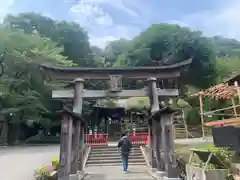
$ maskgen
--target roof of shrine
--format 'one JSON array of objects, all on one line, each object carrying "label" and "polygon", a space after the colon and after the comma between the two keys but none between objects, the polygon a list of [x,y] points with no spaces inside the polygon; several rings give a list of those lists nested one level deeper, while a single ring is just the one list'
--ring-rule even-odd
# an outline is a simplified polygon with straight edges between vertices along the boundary
[{"label": "roof of shrine", "polygon": [[113,74],[121,75],[121,76],[129,78],[137,78],[142,79],[140,78],[156,77],[167,78],[176,77],[180,76],[180,70],[185,67],[189,65],[192,61],[192,59],[190,59],[175,64],[162,66],[140,67],[132,67],[110,68],[91,68],[69,67],[56,67],[44,64],[40,65],[41,71],[42,70],[47,74],[57,79],[68,80],[72,80],[78,77],[80,77],[86,79],[109,79],[109,76]]}]

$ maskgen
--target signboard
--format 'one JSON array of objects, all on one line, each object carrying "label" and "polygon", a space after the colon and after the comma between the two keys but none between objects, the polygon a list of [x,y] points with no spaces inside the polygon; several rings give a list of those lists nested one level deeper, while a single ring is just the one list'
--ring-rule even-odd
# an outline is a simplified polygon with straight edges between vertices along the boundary
[{"label": "signboard", "polygon": [[110,75],[110,91],[120,91],[122,88],[122,76],[120,75]]}]

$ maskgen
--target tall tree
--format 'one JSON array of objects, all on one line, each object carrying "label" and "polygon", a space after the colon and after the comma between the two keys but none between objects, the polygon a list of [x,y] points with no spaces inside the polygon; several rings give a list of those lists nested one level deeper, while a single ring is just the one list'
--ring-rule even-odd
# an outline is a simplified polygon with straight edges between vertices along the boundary
[{"label": "tall tree", "polygon": [[209,38],[211,39],[214,45],[214,49],[218,58],[233,59],[240,58],[240,42],[238,40],[234,39],[230,39],[222,37],[216,36],[212,38]]},{"label": "tall tree", "polygon": [[221,58],[223,59],[217,59],[216,68],[217,75],[216,78],[219,83],[222,82],[228,78],[230,78],[232,76],[240,73],[240,59],[225,59]]},{"label": "tall tree", "polygon": [[33,13],[24,13],[17,15],[9,15],[5,18],[4,23],[7,26],[13,28],[21,29],[25,32],[30,34],[37,33],[41,36],[49,38],[55,42],[57,42],[59,46],[63,46],[64,50],[61,54],[67,57],[77,64],[81,66],[91,66],[95,65],[94,60],[88,39],[87,32],[82,29],[79,25],[75,23],[71,23],[64,21],[56,21],[48,17],[43,16],[39,14]]},{"label": "tall tree", "polygon": [[190,59],[190,57],[193,61],[189,69],[189,73],[191,76],[186,77],[185,83],[193,84],[200,87],[207,87],[214,82],[215,70],[215,56],[211,42],[206,38],[202,36],[201,32],[191,31],[190,29],[181,27],[179,25],[161,24],[155,24],[150,27],[134,39],[132,48],[128,52],[127,58],[128,60],[128,64],[132,66],[143,66],[160,65],[171,64],[185,60]]},{"label": "tall tree", "polygon": [[16,133],[19,134],[19,125],[22,123],[27,123],[49,121],[49,119],[42,117],[46,113],[51,112],[51,108],[49,101],[51,101],[51,91],[54,87],[46,83],[44,77],[39,72],[39,64],[47,62],[56,65],[67,66],[71,66],[73,65],[72,61],[67,60],[67,58],[61,55],[63,48],[57,46],[57,44],[47,38],[40,37],[39,35],[28,35],[23,32],[0,27],[0,52],[5,51],[4,67],[5,71],[3,75],[0,79],[1,90],[2,94],[1,99],[1,109],[0,114],[6,117],[10,123],[17,125]]},{"label": "tall tree", "polygon": [[124,56],[125,53],[131,48],[132,42],[128,40],[124,39],[120,39],[118,40],[112,41],[108,43],[108,44],[105,48],[105,55],[108,66],[113,67],[125,66],[128,64],[126,64],[127,62]]}]

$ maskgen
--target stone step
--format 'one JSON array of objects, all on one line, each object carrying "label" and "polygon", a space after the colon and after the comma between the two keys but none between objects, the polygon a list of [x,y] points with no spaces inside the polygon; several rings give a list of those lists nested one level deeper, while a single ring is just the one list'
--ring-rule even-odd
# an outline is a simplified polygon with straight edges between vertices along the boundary
[{"label": "stone step", "polygon": [[[114,151],[99,151],[91,150],[91,154],[119,154],[120,152],[116,150]],[[130,154],[136,154],[134,153],[139,154],[141,153],[141,150],[134,150],[130,152],[132,153]]]},{"label": "stone step", "polygon": [[[122,167],[122,162],[117,162],[119,163],[107,163],[101,164],[103,163],[99,164],[86,164],[86,167],[99,166],[97,167],[102,166],[109,166],[109,167],[113,166],[117,166]],[[144,162],[133,162],[135,163],[129,162],[129,166],[139,166],[137,165],[143,166],[147,164]]]},{"label": "stone step", "polygon": [[[91,150],[90,154],[110,154],[108,155],[115,154],[120,154],[120,151],[93,151]],[[143,152],[140,150],[138,151],[132,151],[129,153],[134,154],[140,154]]]},{"label": "stone step", "polygon": [[[99,145],[93,146],[95,145],[91,146],[93,150],[94,149],[101,149],[105,148],[109,149],[113,149],[117,147],[117,143],[113,144],[115,145],[101,146],[97,146]],[[133,144],[133,148],[139,148],[140,146],[141,145]]]},{"label": "stone step", "polygon": [[[91,152],[90,155],[97,156],[106,155],[104,156],[108,155],[112,156],[110,155],[116,155],[116,156],[120,154],[120,152]],[[134,155],[142,155],[142,154],[141,150],[140,152],[132,152],[129,154]]]},{"label": "stone step", "polygon": [[[87,164],[97,164],[101,165],[102,164],[106,164],[110,163],[112,164],[116,163],[120,163],[121,165],[122,161],[120,158],[119,160],[113,159],[102,159],[100,160],[89,160],[88,159]],[[143,159],[129,159],[129,163],[145,163],[145,160]]]},{"label": "stone step", "polygon": [[[97,157],[91,156],[87,159],[90,160],[101,160],[105,159],[110,160],[115,160],[113,159],[117,160],[121,160],[121,156],[119,155],[117,156],[108,156],[102,157],[104,156]],[[142,156],[129,156],[129,159],[139,159],[144,160],[144,157]]]},{"label": "stone step", "polygon": [[[119,149],[116,147],[112,148],[91,148],[92,151],[97,151],[95,152],[102,151],[106,151],[113,152],[111,151],[116,151]],[[140,150],[140,148],[134,147],[133,146],[132,151],[136,151]]]},{"label": "stone step", "polygon": [[[122,166],[122,161],[120,151],[119,153],[116,147],[107,146],[109,147],[92,147],[92,148],[87,161],[86,166]],[[138,147],[133,147],[132,151],[129,157],[129,164],[136,165],[146,165],[146,163],[141,151],[142,150]]]},{"label": "stone step", "polygon": [[[111,157],[120,156],[120,153],[118,152],[116,153],[91,153],[90,152],[89,157]],[[133,157],[139,156],[142,156],[142,153],[140,152],[133,152],[129,155]]]}]

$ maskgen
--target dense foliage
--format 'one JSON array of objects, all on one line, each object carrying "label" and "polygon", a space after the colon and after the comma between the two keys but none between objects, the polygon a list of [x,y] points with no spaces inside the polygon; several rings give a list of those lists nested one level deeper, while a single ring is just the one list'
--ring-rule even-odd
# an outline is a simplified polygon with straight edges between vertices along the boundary
[{"label": "dense foliage", "polygon": [[[8,15],[5,19],[0,31],[0,52],[5,52],[4,61],[4,75],[0,78],[1,106],[0,114],[14,124],[31,124],[34,122],[38,122],[47,127],[51,126],[51,122],[54,118],[53,113],[62,106],[62,103],[51,100],[51,90],[61,85],[54,82],[50,84],[43,75],[38,70],[39,64],[46,63],[64,66],[99,67],[152,66],[170,64],[189,59],[193,60],[187,75],[181,79],[181,83],[185,86],[185,93],[191,89],[199,89],[208,87],[222,80],[230,75],[230,74],[240,72],[240,42],[233,39],[227,39],[220,37],[207,38],[202,35],[201,32],[182,27],[178,25],[162,24],[154,24],[131,40],[122,39],[111,42],[103,49],[90,45],[87,32],[79,25],[74,23],[62,21],[58,21],[33,13],[24,13],[17,15]],[[106,84],[98,82],[87,82],[86,87],[89,88],[102,89]],[[86,102],[84,109],[85,116],[91,116],[90,106],[95,102]],[[128,82],[124,82],[134,88],[138,85],[127,81]],[[195,108],[196,104],[193,104],[193,109]]]}]

